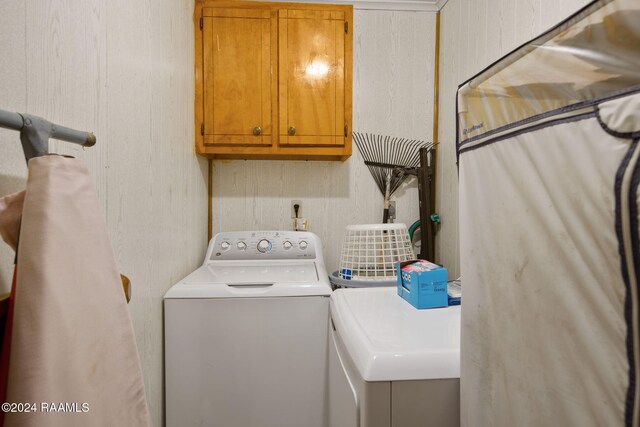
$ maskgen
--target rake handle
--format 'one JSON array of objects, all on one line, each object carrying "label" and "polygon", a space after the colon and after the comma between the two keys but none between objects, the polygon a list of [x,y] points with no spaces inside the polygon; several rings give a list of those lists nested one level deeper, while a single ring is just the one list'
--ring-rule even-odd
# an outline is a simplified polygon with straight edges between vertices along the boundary
[{"label": "rake handle", "polygon": [[383,223],[388,223],[389,217],[389,203],[390,195],[391,175],[393,174],[388,174],[385,181],[385,189],[383,217]]}]

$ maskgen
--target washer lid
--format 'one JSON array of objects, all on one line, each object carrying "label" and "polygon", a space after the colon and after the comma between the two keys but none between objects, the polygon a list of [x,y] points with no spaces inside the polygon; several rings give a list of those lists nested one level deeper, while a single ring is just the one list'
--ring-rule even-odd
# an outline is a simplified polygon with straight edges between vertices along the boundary
[{"label": "washer lid", "polygon": [[418,310],[397,295],[396,286],[387,288],[338,289],[331,295],[331,315],[337,332],[341,337],[349,355],[365,381],[385,381],[460,378],[460,306]]},{"label": "washer lid", "polygon": [[164,298],[216,298],[239,297],[257,297],[330,295],[331,291],[328,279],[319,277],[314,261],[251,261],[250,263],[234,261],[215,261],[201,267],[172,287],[166,294]]}]

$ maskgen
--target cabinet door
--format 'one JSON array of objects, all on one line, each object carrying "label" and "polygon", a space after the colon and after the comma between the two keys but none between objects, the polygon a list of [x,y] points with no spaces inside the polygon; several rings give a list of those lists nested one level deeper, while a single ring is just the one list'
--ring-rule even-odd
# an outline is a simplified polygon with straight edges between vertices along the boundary
[{"label": "cabinet door", "polygon": [[271,106],[272,100],[272,89],[275,93],[275,81],[271,74],[272,53],[276,59],[271,47],[272,38],[276,35],[275,14],[272,20],[270,10],[235,9],[229,8],[203,8],[203,103],[204,145],[270,145],[272,141],[273,125]]},{"label": "cabinet door", "polygon": [[279,92],[280,112],[279,125],[280,145],[342,146],[345,142],[345,13],[341,10],[289,10],[279,10]]}]

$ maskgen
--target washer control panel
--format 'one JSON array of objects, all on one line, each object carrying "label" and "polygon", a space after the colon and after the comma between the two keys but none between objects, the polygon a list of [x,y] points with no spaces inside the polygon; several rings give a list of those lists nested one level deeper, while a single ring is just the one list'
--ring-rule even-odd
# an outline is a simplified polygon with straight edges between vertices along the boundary
[{"label": "washer control panel", "polygon": [[225,232],[217,234],[210,242],[208,253],[208,260],[247,260],[270,259],[316,259],[317,238],[314,234],[307,232],[283,231],[251,231],[249,232]]}]

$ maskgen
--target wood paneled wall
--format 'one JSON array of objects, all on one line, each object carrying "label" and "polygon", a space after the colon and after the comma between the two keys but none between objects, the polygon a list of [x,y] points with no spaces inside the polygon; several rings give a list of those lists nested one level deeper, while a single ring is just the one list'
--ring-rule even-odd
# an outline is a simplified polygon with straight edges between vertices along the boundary
[{"label": "wood paneled wall", "polygon": [[438,200],[437,210],[442,218],[442,224],[436,242],[440,262],[447,266],[450,277],[457,277],[459,273],[458,200],[458,188],[455,145],[455,102],[457,86],[520,45],[550,28],[588,3],[590,0],[449,0],[441,11],[440,93],[438,180],[437,184]]},{"label": "wood paneled wall", "polygon": [[[290,207],[292,199],[301,200],[303,204],[303,216],[310,219],[310,231],[319,235],[323,242],[325,259],[328,271],[337,270],[345,226],[350,224],[377,223],[382,221],[382,197],[354,144],[353,156],[344,162],[305,161],[215,161],[213,182],[213,232],[239,230],[278,229],[291,230]],[[435,32],[435,14],[427,12],[406,12],[354,10],[354,77],[353,81],[354,131],[429,140],[432,136],[433,69]],[[413,180],[404,184],[394,196],[397,202],[398,221],[409,225],[419,217],[417,183]]]},{"label": "wood paneled wall", "polygon": [[[96,133],[97,146],[86,150],[66,143],[53,143],[52,150],[83,157],[93,175],[120,270],[132,280],[133,296],[129,306],[136,334],[150,407],[155,425],[163,425],[163,331],[162,296],[170,286],[196,268],[203,258],[207,241],[207,162],[195,155],[193,145],[193,0],[158,1],[152,0],[143,2],[95,0],[82,2],[63,0],[38,1],[6,0],[0,2],[0,108],[39,115],[60,124]],[[26,168],[17,133],[4,130],[0,132],[0,196],[23,189],[26,181]],[[3,243],[0,255],[0,291],[8,290],[14,255]]]}]

